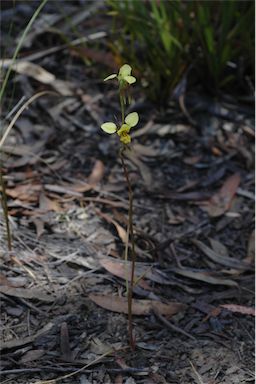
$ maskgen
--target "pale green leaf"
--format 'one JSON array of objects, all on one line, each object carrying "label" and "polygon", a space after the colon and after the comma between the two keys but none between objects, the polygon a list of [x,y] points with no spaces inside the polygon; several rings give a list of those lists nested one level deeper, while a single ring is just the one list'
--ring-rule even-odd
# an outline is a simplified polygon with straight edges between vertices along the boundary
[{"label": "pale green leaf", "polygon": [[132,84],[136,82],[136,78],[132,76],[124,76],[124,79],[130,84]]},{"label": "pale green leaf", "polygon": [[109,134],[112,134],[116,132],[117,128],[116,124],[111,122],[106,122],[101,125],[101,129],[105,132]]},{"label": "pale green leaf", "polygon": [[125,119],[126,124],[130,126],[131,127],[132,127],[136,126],[139,120],[139,117],[137,112],[133,112],[129,114],[128,114]]},{"label": "pale green leaf", "polygon": [[117,76],[117,74],[112,74],[110,75],[103,80],[105,81],[116,78]]}]

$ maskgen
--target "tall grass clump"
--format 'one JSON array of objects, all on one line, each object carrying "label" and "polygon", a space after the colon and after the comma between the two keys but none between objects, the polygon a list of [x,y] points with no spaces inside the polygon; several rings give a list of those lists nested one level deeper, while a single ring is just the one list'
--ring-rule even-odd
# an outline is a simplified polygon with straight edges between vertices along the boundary
[{"label": "tall grass clump", "polygon": [[215,89],[221,88],[225,89],[230,88],[237,84],[237,80],[242,81],[246,75],[253,77],[254,70],[253,65],[254,51],[253,53],[254,41],[254,3],[251,1],[243,1],[231,0],[229,1],[194,1],[190,4],[192,19],[193,37],[194,41],[191,47],[191,51],[196,60],[196,66],[197,72],[201,80],[204,78],[209,86]]},{"label": "tall grass clump", "polygon": [[247,75],[253,78],[254,74],[253,62],[254,54],[254,2],[232,0],[228,1],[214,0],[205,1],[193,0],[189,1],[175,0],[125,0],[121,1],[107,0],[110,10],[109,14],[113,17],[113,27],[114,37],[111,46],[116,55],[123,58],[131,63],[135,70],[139,71],[144,84],[150,97],[156,100],[164,101],[179,82],[187,68],[193,69],[189,73],[191,82],[200,81],[204,86],[214,92],[220,89],[231,90],[237,87],[239,74],[239,82],[243,83]]}]

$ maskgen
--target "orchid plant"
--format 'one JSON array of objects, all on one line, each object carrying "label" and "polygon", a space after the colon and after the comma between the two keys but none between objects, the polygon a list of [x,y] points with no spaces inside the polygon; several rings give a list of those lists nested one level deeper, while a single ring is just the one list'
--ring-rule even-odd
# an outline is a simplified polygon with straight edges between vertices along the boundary
[{"label": "orchid plant", "polygon": [[139,116],[137,112],[132,112],[125,116],[125,105],[130,103],[129,87],[136,82],[136,78],[131,75],[132,69],[128,64],[124,64],[119,70],[118,74],[112,74],[105,78],[104,81],[115,79],[118,79],[120,105],[121,111],[121,121],[118,125],[112,122],[106,122],[101,125],[101,129],[108,134],[112,134],[116,133],[118,136],[122,145],[120,149],[120,157],[128,189],[129,199],[129,215],[127,243],[125,251],[126,259],[127,261],[129,236],[131,240],[131,271],[130,282],[129,286],[127,279],[128,293],[128,330],[131,349],[135,349],[135,340],[133,336],[132,325],[132,301],[134,281],[135,265],[136,260],[135,247],[133,228],[133,194],[128,171],[125,162],[124,155],[126,150],[131,142],[130,130],[138,124]]},{"label": "orchid plant", "polygon": [[119,85],[119,94],[121,111],[122,119],[119,129],[116,124],[112,122],[106,122],[101,125],[101,129],[105,132],[109,134],[117,133],[119,137],[121,142],[125,145],[130,144],[131,140],[129,133],[131,128],[137,125],[139,120],[138,112],[133,112],[124,117],[124,111],[126,103],[130,101],[130,97],[127,98],[126,92],[129,86],[130,85],[136,82],[136,78],[131,75],[132,69],[128,64],[124,64],[120,69],[118,74],[111,74],[103,80],[106,81],[117,78]]}]

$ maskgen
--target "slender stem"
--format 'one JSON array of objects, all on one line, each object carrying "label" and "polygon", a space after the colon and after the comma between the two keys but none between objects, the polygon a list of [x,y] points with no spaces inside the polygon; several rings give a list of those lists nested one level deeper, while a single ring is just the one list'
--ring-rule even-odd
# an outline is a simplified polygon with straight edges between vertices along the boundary
[{"label": "slender stem", "polygon": [[119,89],[119,95],[120,101],[121,113],[122,121],[121,125],[125,124],[124,123],[125,115],[124,98],[122,89]]},{"label": "slender stem", "polygon": [[128,171],[124,160],[123,153],[124,149],[120,151],[120,156],[128,188],[129,200],[129,224],[131,243],[131,257],[132,261],[131,266],[131,270],[130,283],[128,291],[128,329],[130,345],[133,350],[135,349],[135,341],[133,336],[132,317],[132,302],[134,282],[135,268],[136,259],[135,246],[133,227],[133,194]]},{"label": "slender stem", "polygon": [[129,288],[129,272],[128,268],[126,268],[128,265],[128,257],[129,245],[130,229],[130,225],[128,221],[127,230],[126,235],[127,233],[127,235],[125,247],[125,253],[124,257],[125,261],[125,268],[126,286],[126,291],[128,294]]},{"label": "slender stem", "polygon": [[[6,192],[5,187],[5,182],[2,174],[2,170],[0,168],[0,185],[2,189],[2,194],[1,203],[3,211],[7,234],[7,240],[8,250],[11,251],[12,251],[12,245],[11,232],[9,224],[8,209]],[[1,168],[1,163],[0,166]]]},{"label": "slender stem", "polygon": [[[127,261],[128,248],[129,236],[131,240],[131,268],[130,285],[127,278],[128,310],[128,329],[129,341],[131,349],[134,350],[135,348],[135,340],[133,336],[132,317],[132,310],[133,288],[134,284],[135,264],[136,261],[135,246],[133,227],[133,194],[128,171],[125,163],[123,154],[126,148],[127,147],[123,146],[120,151],[120,156],[123,169],[125,177],[127,183],[129,199],[129,215],[128,226],[127,235],[128,233],[125,252],[125,256]],[[119,89],[120,109],[121,107],[122,126],[125,122],[125,91],[121,84]]]}]

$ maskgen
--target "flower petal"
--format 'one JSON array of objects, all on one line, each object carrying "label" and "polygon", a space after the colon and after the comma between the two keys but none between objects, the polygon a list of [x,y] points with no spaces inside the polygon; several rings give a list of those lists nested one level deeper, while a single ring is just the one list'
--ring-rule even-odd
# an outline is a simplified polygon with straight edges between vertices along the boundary
[{"label": "flower petal", "polygon": [[117,128],[116,124],[111,122],[106,122],[101,125],[101,129],[105,132],[109,134],[112,134],[116,132]]},{"label": "flower petal", "polygon": [[124,76],[124,80],[128,81],[127,82],[127,83],[132,84],[136,82],[136,78],[132,76]]},{"label": "flower petal", "polygon": [[117,74],[112,74],[110,75],[103,80],[105,81],[116,78],[117,76]]},{"label": "flower petal", "polygon": [[132,69],[128,64],[124,64],[120,69],[119,71],[119,75],[122,77],[129,76],[131,73]]},{"label": "flower petal", "polygon": [[125,123],[131,127],[133,127],[137,125],[139,120],[139,117],[137,112],[133,112],[129,114],[128,114],[125,119]]}]

